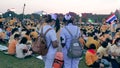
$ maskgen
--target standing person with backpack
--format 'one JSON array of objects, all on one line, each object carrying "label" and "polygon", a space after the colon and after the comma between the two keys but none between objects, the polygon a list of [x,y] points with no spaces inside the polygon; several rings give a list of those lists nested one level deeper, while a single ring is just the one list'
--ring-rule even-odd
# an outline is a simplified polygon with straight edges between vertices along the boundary
[{"label": "standing person with backpack", "polygon": [[63,55],[64,57],[64,68],[78,68],[79,61],[82,54],[82,49],[81,45],[80,45],[78,40],[80,36],[80,28],[72,24],[75,24],[73,22],[73,18],[68,14],[66,15],[65,16],[65,17],[67,24],[66,26],[62,28],[60,35],[61,42]]},{"label": "standing person with backpack", "polygon": [[46,25],[41,28],[40,33],[41,31],[44,35],[45,33],[45,37],[48,50],[47,54],[43,56],[43,60],[45,64],[45,67],[43,68],[52,68],[52,66],[54,61],[55,53],[56,55],[58,45],[56,33],[54,29],[52,27],[55,23],[52,19],[51,15],[47,15],[45,18]]}]

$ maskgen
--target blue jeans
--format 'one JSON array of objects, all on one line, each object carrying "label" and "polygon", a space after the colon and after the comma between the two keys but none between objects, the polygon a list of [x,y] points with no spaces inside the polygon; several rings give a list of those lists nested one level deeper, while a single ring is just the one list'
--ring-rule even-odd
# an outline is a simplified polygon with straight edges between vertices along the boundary
[{"label": "blue jeans", "polygon": [[112,40],[114,38],[115,34],[115,32],[112,32],[111,34],[112,36]]}]

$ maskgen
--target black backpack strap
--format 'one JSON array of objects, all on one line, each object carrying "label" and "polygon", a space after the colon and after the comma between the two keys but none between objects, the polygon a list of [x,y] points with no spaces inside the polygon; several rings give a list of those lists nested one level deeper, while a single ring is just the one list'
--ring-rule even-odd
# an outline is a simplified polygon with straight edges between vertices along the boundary
[{"label": "black backpack strap", "polygon": [[41,29],[41,34],[43,34],[43,26]]}]

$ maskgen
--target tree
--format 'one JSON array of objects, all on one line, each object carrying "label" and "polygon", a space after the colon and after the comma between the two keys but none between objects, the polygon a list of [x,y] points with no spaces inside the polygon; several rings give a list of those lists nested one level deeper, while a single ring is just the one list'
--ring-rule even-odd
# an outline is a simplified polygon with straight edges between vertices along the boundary
[{"label": "tree", "polygon": [[35,19],[39,20],[40,19],[40,15],[38,14],[33,14],[35,13],[31,14],[32,18],[30,19]]},{"label": "tree", "polygon": [[7,13],[6,11],[3,15],[4,18],[13,17],[17,17],[17,14],[15,12],[9,11]]}]

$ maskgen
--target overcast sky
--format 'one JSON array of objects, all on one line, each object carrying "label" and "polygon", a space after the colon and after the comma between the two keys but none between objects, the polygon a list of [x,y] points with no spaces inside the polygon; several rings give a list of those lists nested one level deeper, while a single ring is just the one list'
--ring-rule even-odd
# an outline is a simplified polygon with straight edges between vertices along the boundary
[{"label": "overcast sky", "polygon": [[22,13],[22,9],[25,2],[26,4],[25,12],[26,14],[35,12],[43,10],[47,12],[48,13],[66,13],[70,11],[78,13],[82,13],[86,12],[91,13],[91,12],[93,13],[102,14],[106,14],[106,13],[108,14],[113,11],[113,13],[116,9],[120,9],[120,0],[0,0],[1,4],[0,5],[0,12],[4,12],[3,13],[7,11],[7,9],[14,8],[15,8],[17,14],[18,13]]}]

